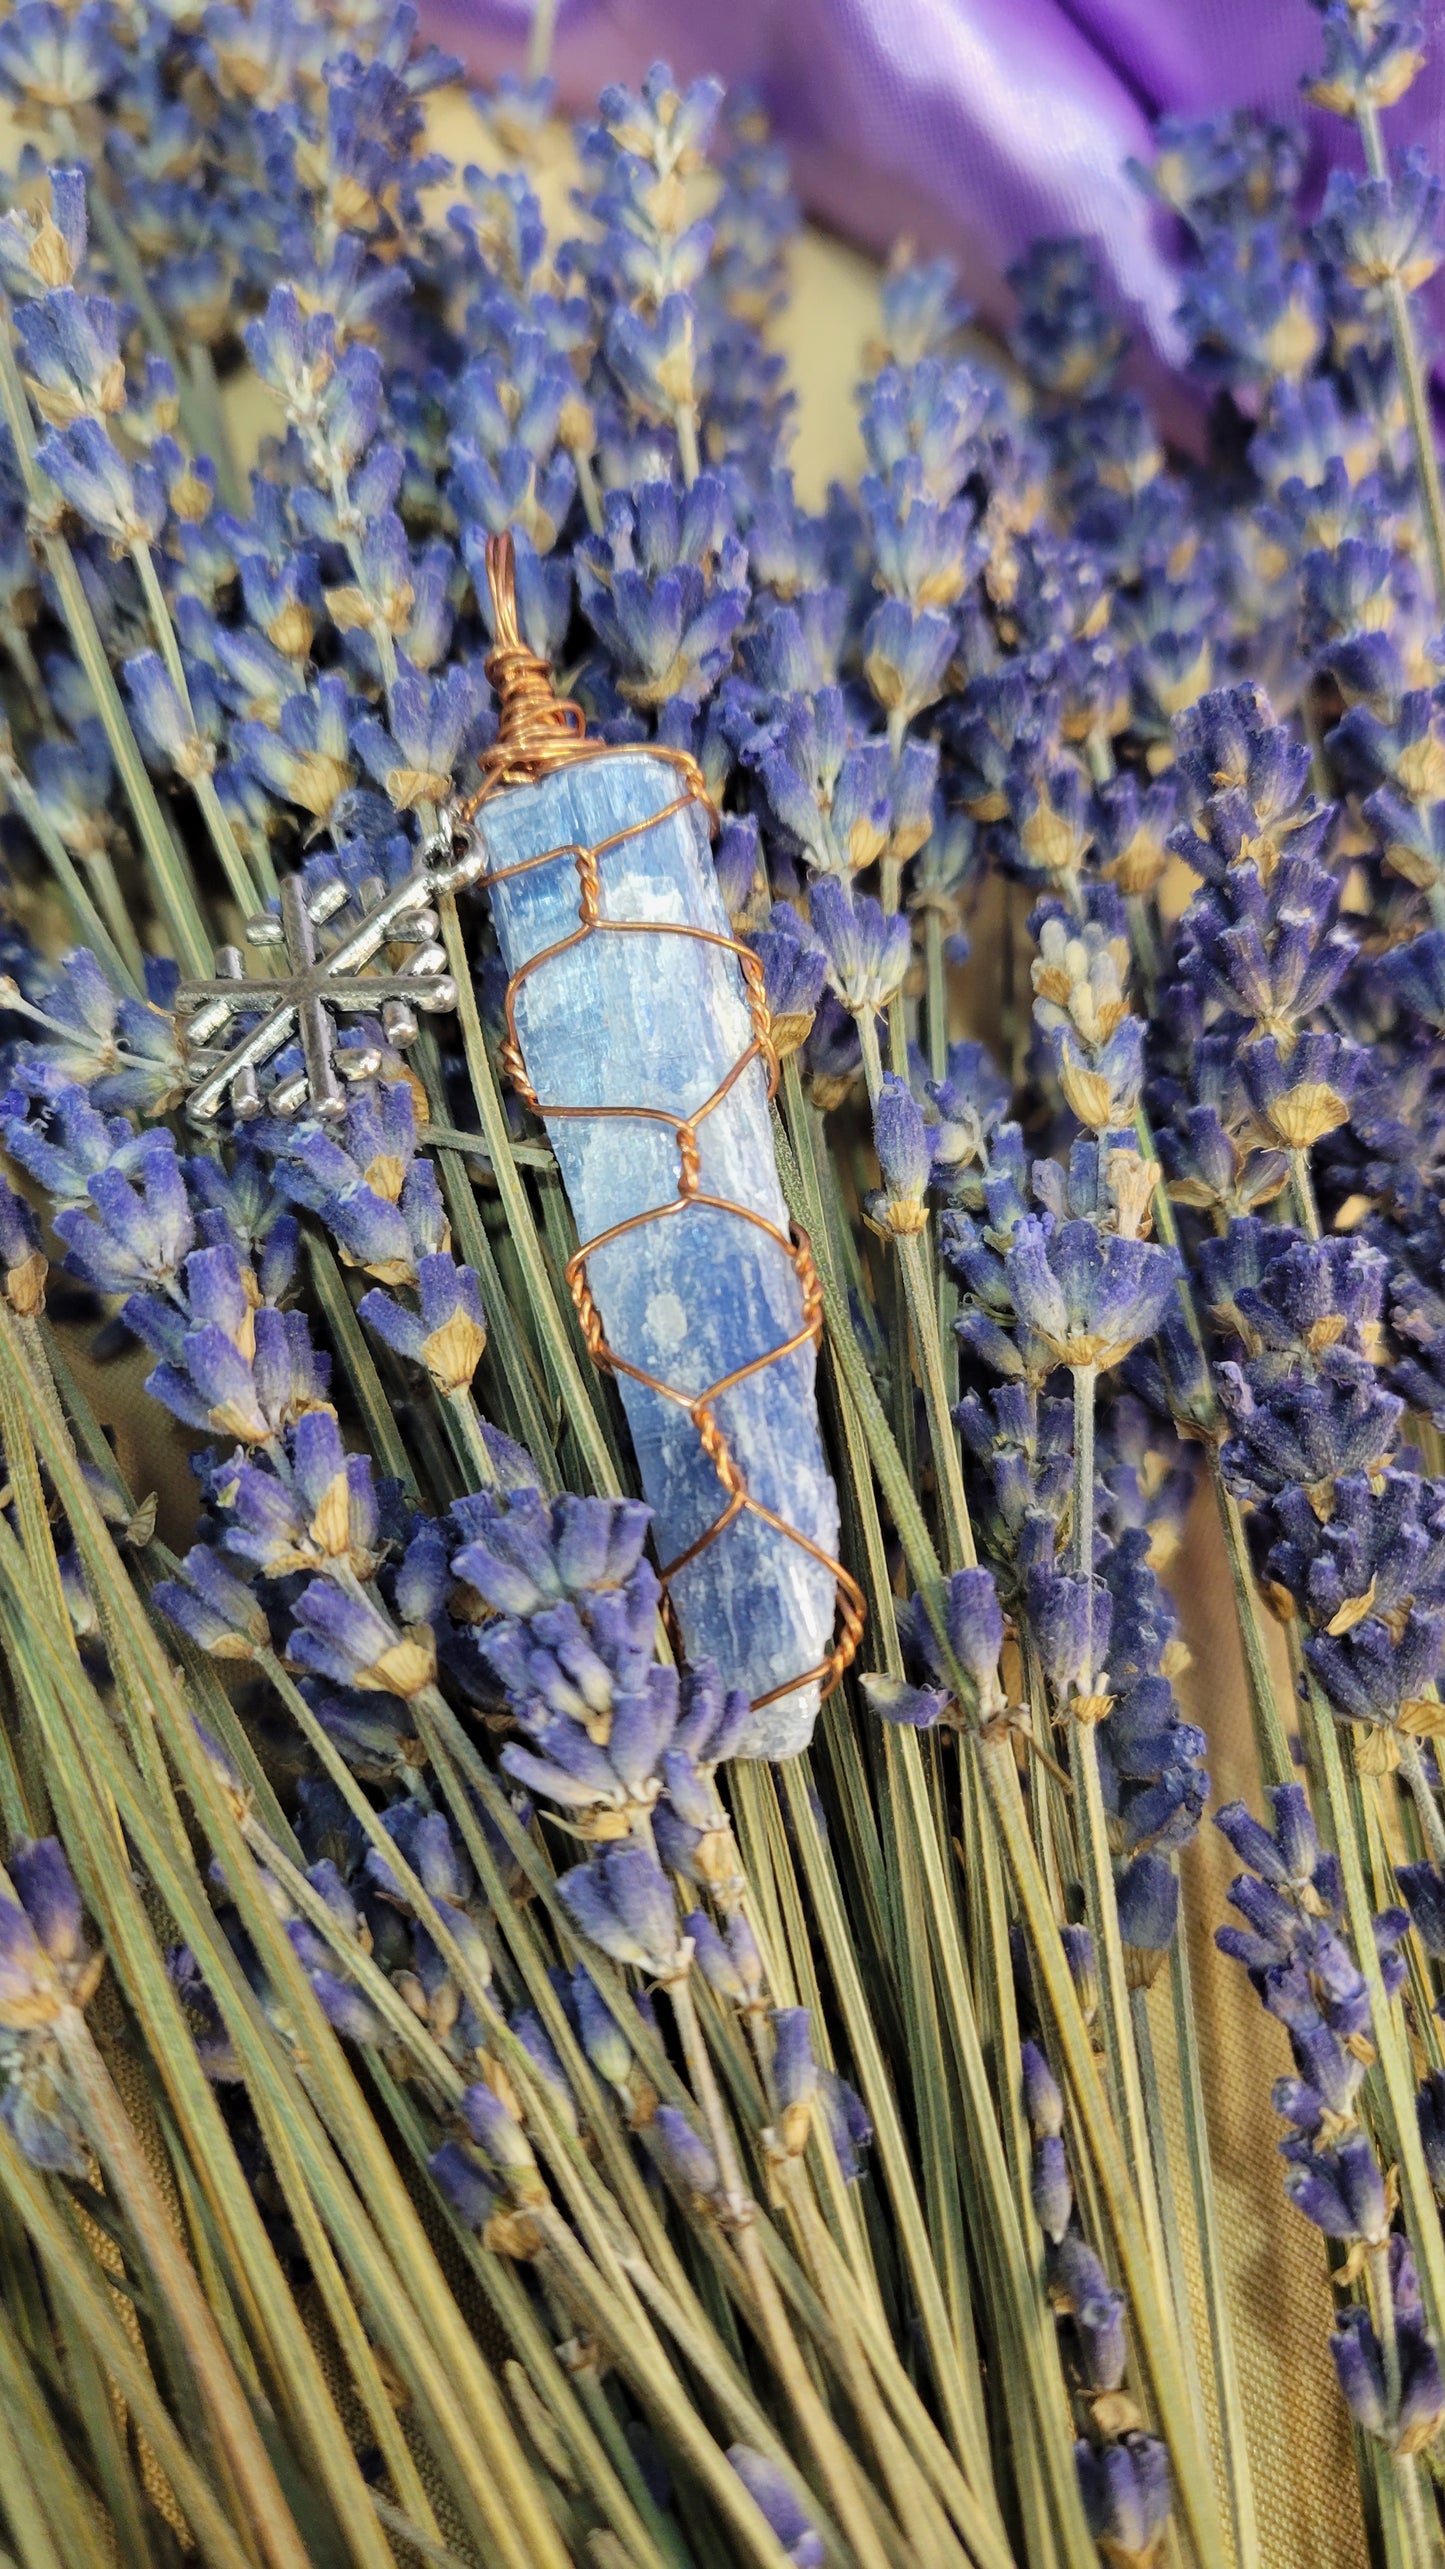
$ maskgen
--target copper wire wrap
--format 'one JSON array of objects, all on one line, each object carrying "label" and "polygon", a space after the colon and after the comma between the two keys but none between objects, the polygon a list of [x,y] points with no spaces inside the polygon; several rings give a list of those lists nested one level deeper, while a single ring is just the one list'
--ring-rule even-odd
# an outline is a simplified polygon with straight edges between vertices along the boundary
[{"label": "copper wire wrap", "polygon": [[[580,707],[556,696],[547,664],[523,643],[517,623],[513,545],[509,534],[489,538],[486,557],[495,624],[495,646],[485,665],[500,707],[497,739],[482,759],[483,785],[458,816],[470,824],[493,794],[537,781],[575,760],[644,755],[674,768],[681,790],[658,811],[590,846],[562,845],[478,878],[487,886],[570,856],[578,879],[578,926],[514,971],[506,987],[502,1063],[523,1103],[542,1119],[642,1120],[671,1128],[679,1150],[676,1196],[628,1217],[579,1247],[567,1263],[566,1278],[590,1356],[600,1370],[627,1377],[687,1411],[726,1499],[720,1514],[700,1537],[659,1570],[664,1589],[746,1510],[830,1571],[837,1598],[836,1640],[826,1658],[754,1699],[755,1711],[815,1681],[828,1692],[854,1658],[866,1616],[862,1592],[843,1564],[751,1494],[715,1409],[720,1399],[744,1381],[822,1338],[821,1295],[808,1237],[796,1224],[787,1231],[740,1203],[701,1189],[698,1129],[756,1061],[763,1065],[770,1101],[779,1076],[760,961],[748,946],[714,930],[667,922],[610,920],[603,915],[602,858],[696,802],[716,819],[700,770],[690,754],[653,745],[617,748],[588,740]],[[735,956],[742,975],[751,1028],[750,1040],[709,1097],[686,1116],[645,1106],[571,1106],[539,1101],[528,1078],[516,1023],[516,998],[526,979],[550,961],[600,934],[684,937]],[[798,1279],[802,1297],[802,1324],[791,1337],[694,1394],[620,1357],[609,1345],[587,1279],[587,1261],[596,1251],[644,1226],[682,1213],[693,1204],[751,1224],[784,1250]]]}]

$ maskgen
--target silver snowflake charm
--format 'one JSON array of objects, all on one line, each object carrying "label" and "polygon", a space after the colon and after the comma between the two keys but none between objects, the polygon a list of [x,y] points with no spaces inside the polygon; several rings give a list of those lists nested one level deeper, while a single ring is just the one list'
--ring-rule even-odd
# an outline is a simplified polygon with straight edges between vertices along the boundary
[{"label": "silver snowflake charm", "polygon": [[[240,948],[223,946],[215,954],[215,979],[180,985],[175,1001],[192,1089],[186,1112],[197,1121],[210,1122],[228,1101],[237,1117],[247,1121],[264,1111],[289,1119],[305,1108],[320,1120],[338,1121],[346,1107],[336,1056],[337,1015],[378,1015],[388,1043],[402,1048],[418,1034],[417,1011],[445,1013],[456,1006],[456,986],[439,939],[433,898],[475,880],[484,869],[484,854],[468,835],[456,850],[447,826],[414,874],[367,909],[356,928],[327,953],[319,953],[315,933],[349,898],[345,884],[333,881],[307,901],[299,875],[281,881],[279,915],[265,912],[245,925],[247,943],[279,951],[280,968],[268,979],[249,978]],[[292,1042],[299,1042],[303,1065],[262,1087],[262,1072]],[[383,947],[397,943],[415,949],[401,970],[375,972],[367,969]],[[364,1048],[348,1053],[344,1066],[349,1079],[373,1075],[381,1058]],[[226,1042],[228,1031],[240,1018],[256,1021],[234,1041]]]}]

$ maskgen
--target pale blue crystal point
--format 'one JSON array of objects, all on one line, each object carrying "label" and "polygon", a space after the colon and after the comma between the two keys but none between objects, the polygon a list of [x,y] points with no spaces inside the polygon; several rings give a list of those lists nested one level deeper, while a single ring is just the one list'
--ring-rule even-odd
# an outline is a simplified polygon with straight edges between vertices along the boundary
[{"label": "pale blue crystal point", "polygon": [[[797,1334],[802,1324],[802,1287],[786,1250],[750,1220],[678,1198],[678,1138],[666,1122],[545,1118],[583,1244],[646,1208],[676,1206],[593,1252],[586,1271],[612,1352],[692,1397]],[[691,938],[600,930],[538,965],[517,989],[515,1022],[529,1081],[541,1104],[696,1111],[718,1087],[752,1037],[741,972],[734,954]],[[509,974],[579,927],[578,848],[595,846],[677,800],[677,769],[642,751],[574,760],[537,783],[495,796],[479,817],[489,876],[553,849],[562,853],[490,888],[498,941]],[[726,1683],[756,1697],[822,1663],[830,1648],[835,1598],[831,1571],[751,1511],[742,1512],[674,1578],[671,1590],[688,1657],[715,1659]],[[816,1405],[814,1347],[808,1343],[719,1396],[714,1410],[749,1493],[831,1555],[838,1549],[838,1500],[823,1457]],[[704,815],[695,801],[600,855],[601,918],[731,932],[715,883]],[[689,1549],[721,1515],[727,1497],[686,1408],[620,1372],[618,1381],[663,1564]],[[740,1203],[787,1235],[761,1063],[754,1061],[697,1129],[700,1192]],[[754,1714],[742,1753],[776,1759],[806,1746],[820,1702],[817,1683],[797,1687]]]}]

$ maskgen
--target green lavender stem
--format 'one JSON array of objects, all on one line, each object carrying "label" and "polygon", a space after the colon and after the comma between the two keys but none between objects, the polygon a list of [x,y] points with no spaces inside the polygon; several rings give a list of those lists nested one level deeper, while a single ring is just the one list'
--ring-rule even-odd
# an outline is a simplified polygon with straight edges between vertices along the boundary
[{"label": "green lavender stem", "polygon": [[[1408,295],[1397,276],[1386,282],[1385,293],[1399,378],[1404,398],[1417,471],[1437,608],[1445,607],[1445,510],[1428,393]],[[1357,113],[1367,168],[1372,178],[1388,182],[1389,166],[1377,109],[1372,102],[1360,100]]]},{"label": "green lavender stem", "polygon": [[151,2171],[79,2010],[64,2008],[56,2021],[56,2039],[86,2127],[106,2175],[125,2211],[172,2320],[267,2561],[279,2569],[307,2569],[306,2553],[252,2416],[221,2343],[215,2320],[171,2227]]},{"label": "green lavender stem", "polygon": [[[1069,1721],[1069,1748],[1076,1823],[1087,1904],[1100,1964],[1100,1992],[1106,2051],[1119,2126],[1135,2174],[1142,2218],[1162,2289],[1167,2279],[1168,2265],[1139,2065],[1134,2042],[1126,1968],[1119,1925],[1095,1722],[1085,1714]],[[1092,1632],[1095,1518],[1095,1409],[1097,1367],[1074,1368],[1074,1441],[1072,1567],[1088,1598],[1088,1660],[1081,1693],[1091,1697],[1098,1682]]]},{"label": "green lavender stem", "polygon": [[117,987],[139,997],[144,984],[141,952],[108,857],[96,861],[96,881],[105,905],[105,916],[96,908],[80,865],[67,848],[11,752],[0,754],[0,778],[13,804],[48,861],[80,939],[90,946]]},{"label": "green lavender stem", "polygon": [[[734,2225],[734,2242],[749,2283],[770,2360],[816,2463],[839,2522],[862,2569],[889,2569],[889,2558],[868,2513],[852,2459],[835,2422],[830,2418],[801,2354],[761,2248],[730,2125],[720,2097],[689,1982],[684,1977],[668,1985],[694,2095],[708,2131]],[[895,2561],[911,2555],[894,2550]]]},{"label": "green lavender stem", "polygon": [[1399,2011],[1385,1991],[1374,1934],[1372,1896],[1364,1868],[1334,1714],[1312,1677],[1306,1671],[1305,1716],[1312,1759],[1322,1785],[1330,1836],[1341,1867],[1347,1914],[1356,1961],[1367,1985],[1387,2124],[1387,2146],[1399,2164],[1403,2202],[1431,2332],[1445,2344],[1445,2244],[1418,2128],[1414,2077]]},{"label": "green lavender stem", "polygon": [[[1223,2537],[1216,2501],[1173,2340],[1173,2333],[1128,2168],[1096,2068],[1092,2045],[1062,1949],[1054,1909],[1025,1820],[1012,1743],[972,1735],[988,1805],[1037,1967],[1039,1987],[1059,2045],[1135,2316],[1141,2362],[1152,2386],[1162,2429],[1174,2453],[1182,2506],[1202,2569],[1220,2569]],[[953,1662],[940,1607],[941,1571],[915,1491],[907,1477],[827,1263],[820,1261],[819,1276],[828,1338],[841,1376],[863,1424],[873,1467],[960,1702],[969,1699],[967,1680]],[[790,1149],[779,1148],[784,1193],[800,1219],[806,1219],[803,1191]]]},{"label": "green lavender stem", "polygon": [[1414,1739],[1402,1733],[1397,1733],[1401,1772],[1404,1776],[1414,1804],[1431,1861],[1440,1867],[1445,1867],[1445,1822],[1426,1774],[1418,1745]]},{"label": "green lavender stem", "polygon": [[[189,781],[233,898],[245,919],[262,907],[262,897],[237,844],[233,830],[208,769],[202,769]],[[130,546],[130,558],[136,570],[161,658],[193,732],[196,728],[179,643],[149,544],[140,541]],[[264,861],[269,878],[263,889],[274,894],[277,885],[268,855]]]},{"label": "green lavender stem", "polygon": [[948,997],[946,971],[944,918],[938,904],[930,900],[924,910],[925,984],[924,1014],[927,1052],[931,1079],[941,1081],[946,1077],[948,1034]]},{"label": "green lavender stem", "polygon": [[[1188,1272],[1181,1271],[1176,1289],[1187,1327],[1201,1358],[1206,1386],[1206,1404],[1197,1428],[1205,1443],[1211,1483],[1224,1539],[1246,1671],[1256,1749],[1266,1784],[1288,1783],[1294,1775],[1294,1762],[1265,1643],[1255,1580],[1239,1506],[1225,1480],[1220,1457],[1224,1428],[1209,1369],[1207,1348]],[[1152,1209],[1159,1240],[1179,1254],[1180,1240],[1173,1207],[1162,1179],[1155,1189]],[[1141,1105],[1134,1121],[1145,1158],[1157,1166],[1158,1155],[1148,1116]]]},{"label": "green lavender stem", "polygon": [[1223,2569],[1223,2535],[1216,2494],[1198,2433],[1158,2269],[1145,2232],[1126,2156],[1097,2073],[1090,2036],[1079,2008],[1047,1890],[1028,1831],[1011,1743],[978,1737],[976,1751],[991,1811],[1003,1844],[1046,2011],[1051,2022],[1135,2320],[1135,2338],[1141,2369],[1150,2385],[1161,2429],[1173,2453],[1180,2511],[1201,2569]]},{"label": "green lavender stem", "polygon": [[[175,850],[125,710],[69,545],[57,534],[42,538],[42,549],[78,659],[91,690],[131,810],[172,948],[185,974],[201,979],[211,972],[213,942],[207,934],[188,875]],[[29,500],[44,509],[51,494],[35,459],[35,430],[15,357],[9,301],[0,295],[0,402]]]},{"label": "green lavender stem", "polygon": [[1323,1235],[1310,1166],[1308,1152],[1293,1149],[1289,1154],[1291,1184],[1301,1225],[1311,1241],[1319,1241]]},{"label": "green lavender stem", "polygon": [[899,1237],[896,1246],[916,1348],[937,1481],[939,1514],[944,1536],[945,1567],[973,1566],[977,1559],[956,1430],[951,1414],[939,1323],[939,1310],[924,1234]]},{"label": "green lavender stem", "polygon": [[186,365],[190,380],[192,405],[200,435],[201,451],[207,453],[216,466],[218,494],[226,507],[239,514],[245,512],[248,502],[245,481],[236,461],[211,347],[199,339],[187,346]]},{"label": "green lavender stem", "polygon": [[[0,2190],[37,2249],[49,2290],[101,2364],[153,2449],[211,2569],[250,2569],[255,2555],[232,2528],[161,2397],[143,2353],[120,2320],[102,2271],[54,2196],[7,2135],[0,2143]],[[89,2528],[86,2550],[95,2539]]]}]

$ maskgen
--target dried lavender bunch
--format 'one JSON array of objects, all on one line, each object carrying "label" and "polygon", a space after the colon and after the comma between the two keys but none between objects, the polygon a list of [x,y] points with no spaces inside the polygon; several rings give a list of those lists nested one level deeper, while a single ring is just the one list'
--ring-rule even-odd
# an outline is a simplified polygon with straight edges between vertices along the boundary
[{"label": "dried lavender bunch", "polygon": [[[427,102],[452,69],[410,15],[285,2],[139,23],[31,2],[0,30],[0,82],[34,136],[1,220],[0,772],[19,900],[6,927],[0,1627],[14,1694],[0,1784],[16,1892],[0,2175],[35,2282],[27,2304],[68,2315],[28,2365],[53,2467],[33,2466],[41,2520],[82,2557],[67,2473],[137,2558],[177,2537],[73,2367],[119,2379],[203,2552],[305,2557],[287,2491],[308,2485],[337,2556],[535,2563],[1259,2557],[1183,1906],[1210,1749],[1165,1584],[1203,1457],[1234,1568],[1272,1836],[1237,1807],[1219,1816],[1246,1867],[1225,1938],[1293,2044],[1287,2189],[1311,2221],[1351,2244],[1323,2329],[1391,2556],[1426,2569],[1445,2252],[1437,2204],[1440,540],[1413,296],[1435,263],[1436,188],[1413,164],[1391,175],[1378,118],[1414,75],[1411,32],[1381,11],[1324,10],[1319,96],[1360,123],[1370,174],[1297,213],[1301,156],[1243,119],[1163,133],[1152,185],[1181,226],[1183,321],[1216,402],[1205,468],[1167,454],[1079,243],[1043,243],[1019,266],[1011,372],[973,336],[945,264],[898,265],[882,284],[856,489],[802,505],[787,462],[794,399],[763,327],[785,300],[791,194],[754,109],[658,66],[577,136],[568,237],[541,210],[558,143],[545,84],[478,102],[487,165],[457,177],[427,148]],[[524,638],[608,742],[685,750],[718,809],[723,902],[757,955],[781,1066],[775,1124],[789,1207],[812,1236],[846,1553],[869,1601],[861,1675],[831,1701],[811,1760],[732,1762],[748,1708],[708,1666],[678,1667],[610,1389],[591,1378],[557,1276],[576,1245],[543,1129],[501,1075],[501,971],[483,903],[448,866],[497,719],[485,666],[494,638],[486,542],[511,536]],[[184,1114],[202,1048],[177,975],[219,955],[229,1033],[265,1023],[268,947],[336,971],[382,914],[394,968],[369,1002],[363,980]],[[120,1479],[71,1361],[76,1335],[145,1351],[146,1396],[193,1443],[196,1509],[174,1550]],[[143,2367],[116,2344],[49,2216],[100,2172],[122,2266],[160,2316]],[[198,2212],[194,2264],[156,2227],[152,2120]],[[242,471],[226,416],[241,377],[260,382],[271,432]],[[345,2428],[299,2319],[323,2311],[345,2382]],[[121,1994],[99,1997],[67,1855]],[[1261,1616],[1285,1624],[1298,1695],[1281,1702]],[[1159,2033],[1167,2007],[1184,2146],[1162,2108]],[[259,2448],[241,2375],[265,2383],[275,2437]]]}]

